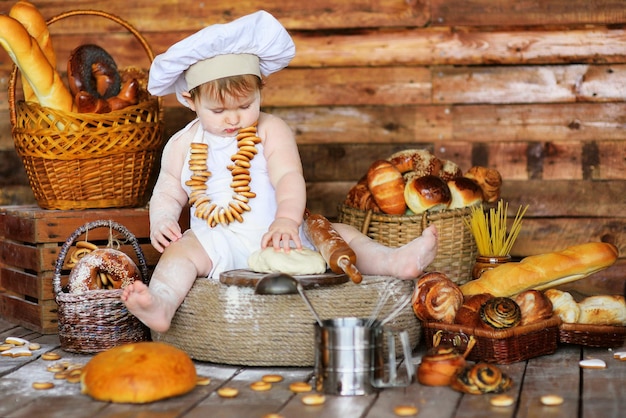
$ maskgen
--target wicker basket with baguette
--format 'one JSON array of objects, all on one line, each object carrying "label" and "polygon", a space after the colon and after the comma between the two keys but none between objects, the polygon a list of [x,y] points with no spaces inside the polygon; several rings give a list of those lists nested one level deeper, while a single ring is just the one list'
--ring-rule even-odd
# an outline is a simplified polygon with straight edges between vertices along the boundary
[{"label": "wicker basket with baguette", "polygon": [[[48,26],[60,20],[74,17],[91,16],[102,17],[120,25],[132,34],[144,50],[150,61],[155,57],[146,41],[134,27],[117,16],[94,10],[78,10],[66,12],[45,21],[34,6],[20,0],[11,10],[10,14],[0,16],[0,42],[15,64],[9,82],[9,110],[15,148],[23,163],[37,203],[43,209],[80,209],[142,206],[145,202],[163,144],[162,131],[162,99],[149,96],[145,90],[147,71],[127,68],[120,71],[133,71],[140,86],[139,102],[119,110],[101,114],[77,112],[73,96],[55,68],[57,58],[51,46]],[[17,83],[20,78],[25,100],[18,100]]]}]

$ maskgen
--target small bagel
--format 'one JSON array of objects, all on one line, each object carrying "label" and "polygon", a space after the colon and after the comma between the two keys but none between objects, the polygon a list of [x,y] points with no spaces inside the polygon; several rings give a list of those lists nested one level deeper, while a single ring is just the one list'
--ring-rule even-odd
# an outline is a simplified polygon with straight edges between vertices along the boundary
[{"label": "small bagel", "polygon": [[398,416],[402,416],[404,417],[409,416],[413,416],[417,415],[418,411],[418,410],[415,406],[409,405],[397,405],[399,406],[394,407],[394,414]]},{"label": "small bagel", "polygon": [[267,391],[271,389],[272,388],[272,384],[268,382],[264,381],[260,380],[262,381],[257,381],[250,384],[250,388],[255,391]]},{"label": "small bagel", "polygon": [[294,382],[289,385],[289,390],[295,393],[300,393],[309,392],[312,390],[312,386],[309,384],[305,382]]},{"label": "small bagel", "polygon": [[205,376],[197,376],[196,386],[206,386],[210,384],[211,383],[211,379],[209,377]]},{"label": "small bagel", "polygon": [[61,357],[58,353],[52,352],[47,352],[43,354],[42,354],[41,358],[44,360],[49,361],[55,361],[60,359]]},{"label": "small bagel", "polygon": [[237,397],[239,393],[238,389],[231,387],[222,387],[217,390],[217,393],[220,397],[225,398],[232,398]]},{"label": "small bagel", "polygon": [[306,405],[312,406],[316,406],[324,404],[326,399],[324,395],[320,394],[309,394],[302,397],[301,402]]},{"label": "small bagel", "polygon": [[261,379],[262,381],[270,383],[277,383],[282,381],[283,379],[284,378],[280,375],[276,374],[266,374],[268,375],[263,375]]},{"label": "small bagel", "polygon": [[561,405],[564,401],[563,397],[562,397],[558,395],[554,395],[550,394],[551,395],[545,395],[541,396],[540,400],[543,405],[550,406],[556,406]]},{"label": "small bagel", "polygon": [[45,390],[54,388],[54,383],[50,382],[34,382],[32,385],[33,388],[39,390]]}]

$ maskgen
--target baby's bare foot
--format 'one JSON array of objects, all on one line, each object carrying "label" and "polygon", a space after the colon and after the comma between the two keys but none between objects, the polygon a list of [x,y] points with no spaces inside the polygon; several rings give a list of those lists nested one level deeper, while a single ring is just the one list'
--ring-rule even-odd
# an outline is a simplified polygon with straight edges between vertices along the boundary
[{"label": "baby's bare foot", "polygon": [[402,279],[414,279],[421,275],[428,266],[435,258],[437,252],[438,238],[436,227],[433,224],[423,231],[422,235],[394,251],[393,256],[394,263],[391,264],[397,266],[395,276]]},{"label": "baby's bare foot", "polygon": [[162,302],[158,296],[151,292],[150,288],[140,281],[135,281],[126,287],[123,292],[121,298],[128,310],[147,326],[151,329],[158,332],[164,332],[168,330],[170,325],[170,319],[166,316]]}]

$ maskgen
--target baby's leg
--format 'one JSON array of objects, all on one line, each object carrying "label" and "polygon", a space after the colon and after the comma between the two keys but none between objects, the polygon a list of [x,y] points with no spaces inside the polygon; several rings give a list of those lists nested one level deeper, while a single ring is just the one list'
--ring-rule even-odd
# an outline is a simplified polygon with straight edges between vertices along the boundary
[{"label": "baby's leg", "polygon": [[391,248],[378,243],[351,226],[344,224],[336,223],[332,225],[357,255],[356,266],[362,274],[373,275],[387,275],[403,279],[413,279],[421,275],[425,269],[434,259],[436,255],[438,239],[436,228],[432,225],[424,230],[421,236],[399,248]]},{"label": "baby's leg", "polygon": [[168,330],[173,316],[191,288],[197,277],[205,276],[211,271],[211,262],[204,249],[191,231],[187,231],[179,241],[174,242],[166,248],[156,266],[148,287],[143,283],[138,281],[126,287],[121,297],[129,311],[139,319],[151,329],[158,332],[164,332]]}]

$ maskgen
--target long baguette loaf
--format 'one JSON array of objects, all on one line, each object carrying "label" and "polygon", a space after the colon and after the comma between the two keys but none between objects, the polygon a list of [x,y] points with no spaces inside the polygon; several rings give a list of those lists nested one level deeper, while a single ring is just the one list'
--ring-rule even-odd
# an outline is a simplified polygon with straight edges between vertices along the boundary
[{"label": "long baguette loaf", "polygon": [[[32,3],[23,0],[19,0],[10,8],[9,16],[20,22],[31,36],[35,39],[51,66],[54,68],[56,67],[56,55],[54,50],[46,21],[38,9]],[[22,73],[22,86],[24,93],[24,97],[26,101],[33,101],[37,100],[32,88],[28,82],[26,82],[26,78]]]},{"label": "long baguette loaf", "polygon": [[618,248],[611,243],[592,242],[570,247],[558,252],[548,253],[526,257],[519,262],[510,262],[487,271],[478,279],[467,283],[460,287],[465,296],[483,293],[489,293],[495,296],[509,297],[529,289],[543,290],[580,279],[608,267],[614,263],[618,256]]},{"label": "long baguette loaf", "polygon": [[64,84],[56,69],[52,66],[37,43],[19,21],[7,15],[0,15],[0,42],[29,84],[32,88],[38,101],[42,106],[67,111],[72,111],[73,99],[68,89]]}]

